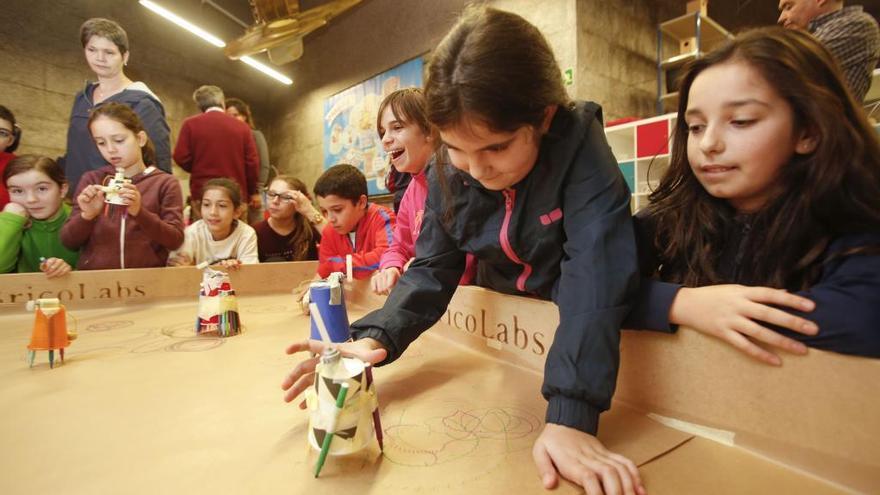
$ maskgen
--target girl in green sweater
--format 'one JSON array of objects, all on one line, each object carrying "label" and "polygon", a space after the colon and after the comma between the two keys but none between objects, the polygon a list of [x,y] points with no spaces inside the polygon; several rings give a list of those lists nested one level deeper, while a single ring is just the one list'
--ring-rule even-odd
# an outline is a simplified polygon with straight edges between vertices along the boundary
[{"label": "girl in green sweater", "polygon": [[34,155],[22,155],[9,163],[3,173],[3,180],[9,192],[10,201],[0,213],[0,273],[44,271],[49,279],[65,275],[76,265],[79,253],[65,248],[60,242],[59,233],[70,214],[71,207],[63,202],[68,189],[68,184],[62,169],[50,158]]}]

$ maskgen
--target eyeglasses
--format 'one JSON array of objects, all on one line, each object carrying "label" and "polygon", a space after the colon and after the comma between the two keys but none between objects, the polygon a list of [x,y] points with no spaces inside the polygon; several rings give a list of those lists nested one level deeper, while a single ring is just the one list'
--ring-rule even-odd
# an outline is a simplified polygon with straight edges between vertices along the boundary
[{"label": "eyeglasses", "polygon": [[295,200],[295,198],[289,195],[285,194],[280,194],[273,191],[267,191],[267,196],[270,202],[271,201],[277,198],[282,202],[287,203],[291,202]]},{"label": "eyeglasses", "polygon": [[4,129],[0,129],[0,138],[8,139],[9,138],[14,136],[14,135],[13,131],[11,131]]}]

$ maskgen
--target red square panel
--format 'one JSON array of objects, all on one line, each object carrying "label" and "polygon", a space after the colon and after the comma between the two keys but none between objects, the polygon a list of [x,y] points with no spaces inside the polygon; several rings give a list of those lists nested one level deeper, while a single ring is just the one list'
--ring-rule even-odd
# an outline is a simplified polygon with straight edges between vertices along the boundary
[{"label": "red square panel", "polygon": [[668,146],[668,120],[663,120],[655,122],[637,126],[637,158],[652,157],[659,154],[668,154],[669,151]]}]

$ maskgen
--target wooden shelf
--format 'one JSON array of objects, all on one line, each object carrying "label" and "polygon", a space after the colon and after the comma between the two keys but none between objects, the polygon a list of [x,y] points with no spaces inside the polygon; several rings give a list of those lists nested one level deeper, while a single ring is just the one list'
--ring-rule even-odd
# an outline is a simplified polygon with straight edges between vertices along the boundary
[{"label": "wooden shelf", "polygon": [[[671,91],[667,84],[667,72],[679,69],[687,63],[700,57],[717,47],[733,36],[715,21],[699,12],[695,11],[664,22],[658,25],[657,48],[657,97],[656,106],[658,114],[675,109],[678,101],[678,93]],[[679,51],[685,52],[666,58],[661,58],[669,52],[669,48],[664,49],[664,43],[677,42]]]},{"label": "wooden shelf", "polygon": [[[665,34],[678,40],[682,40],[696,36],[695,29],[696,18],[697,12],[693,12],[664,22],[660,24],[660,30]],[[723,41],[731,37],[731,34],[717,22],[706,16],[700,15],[702,43],[710,43]]]},{"label": "wooden shelf", "polygon": [[671,57],[660,62],[660,67],[664,70],[668,70],[673,69],[679,67],[703,54],[696,51],[691,52]]}]

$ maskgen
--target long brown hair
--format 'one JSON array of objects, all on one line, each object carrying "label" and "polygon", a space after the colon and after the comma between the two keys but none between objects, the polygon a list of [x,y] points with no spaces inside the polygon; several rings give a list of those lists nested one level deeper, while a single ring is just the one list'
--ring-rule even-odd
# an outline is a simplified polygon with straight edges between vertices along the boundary
[{"label": "long brown hair", "polygon": [[737,214],[725,200],[713,197],[703,188],[692,171],[687,156],[688,127],[684,117],[688,104],[689,91],[695,79],[707,68],[728,62],[743,62],[755,69],[792,108],[795,134],[805,131],[817,138],[818,144],[812,153],[794,156],[781,170],[778,181],[785,185],[751,220],[751,228],[758,233],[746,240],[743,278],[751,284],[798,290],[812,285],[821,274],[824,251],[835,237],[853,233],[880,232],[880,145],[862,110],[847,89],[839,68],[829,52],[811,36],[802,32],[770,27],[746,31],[724,46],[691,64],[682,80],[674,142],[669,168],[651,198],[649,212],[657,226],[654,244],[662,265],[660,270],[661,278],[691,286],[724,283],[717,270],[729,230]]},{"label": "long brown hair", "polygon": [[97,107],[91,111],[88,123],[88,127],[91,133],[91,127],[94,121],[101,117],[106,117],[121,124],[136,135],[143,131],[147,136],[146,142],[141,148],[144,163],[148,166],[155,165],[155,148],[138,115],[128,106],[124,104],[115,102],[107,102]]},{"label": "long brown hair", "polygon": [[[312,244],[315,237],[315,233],[310,221],[296,210],[294,210],[294,226],[293,235],[288,244],[292,248],[294,260],[306,260],[307,258],[309,249]],[[306,185],[299,179],[289,175],[278,175],[271,182],[282,181],[287,184],[290,188],[297,191],[310,198]]]},{"label": "long brown hair", "polygon": [[[536,27],[516,14],[482,6],[471,6],[466,9],[459,20],[446,35],[431,55],[424,89],[430,123],[442,130],[459,125],[467,118],[477,119],[494,132],[512,132],[524,126],[540,129],[547,107],[554,105],[565,105],[570,101],[563,86],[562,75],[552,50],[544,37]],[[439,183],[445,200],[450,198],[449,185],[445,182],[446,152],[440,152],[437,158]],[[446,208],[445,220],[450,221],[454,210]]]}]

